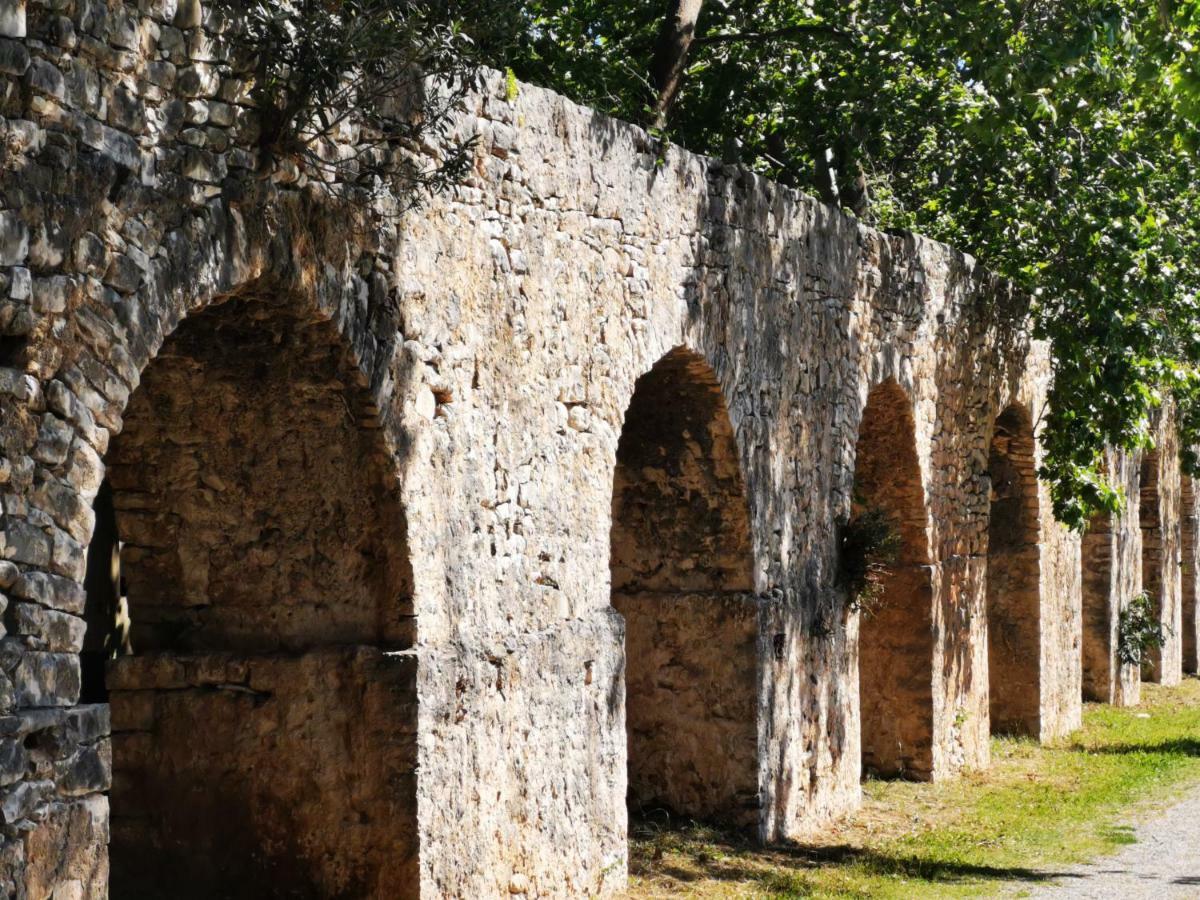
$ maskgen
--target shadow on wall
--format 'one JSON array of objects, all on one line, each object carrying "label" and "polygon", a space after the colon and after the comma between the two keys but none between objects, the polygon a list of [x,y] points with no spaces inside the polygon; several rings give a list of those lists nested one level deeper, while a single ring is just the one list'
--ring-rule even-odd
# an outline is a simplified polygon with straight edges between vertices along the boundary
[{"label": "shadow on wall", "polygon": [[[416,784],[416,659],[384,654],[412,647],[415,635],[405,518],[369,391],[332,323],[300,316],[294,298],[250,290],[185,319],[146,369],[107,458],[122,572],[132,623],[129,654],[110,663],[107,683],[113,720],[111,885],[114,896],[255,897],[416,896],[417,887]],[[89,629],[114,648],[112,585],[98,576]],[[111,558],[111,535],[98,531],[95,555]]]}]

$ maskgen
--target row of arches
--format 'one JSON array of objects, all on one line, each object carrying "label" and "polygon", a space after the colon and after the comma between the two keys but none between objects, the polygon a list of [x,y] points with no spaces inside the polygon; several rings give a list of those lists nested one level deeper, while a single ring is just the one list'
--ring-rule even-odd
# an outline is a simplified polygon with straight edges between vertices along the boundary
[{"label": "row of arches", "polygon": [[[878,776],[929,779],[935,776],[936,639],[935,606],[936,563],[930,551],[928,506],[918,457],[911,399],[894,380],[876,386],[868,396],[855,447],[854,504],[851,520],[872,510],[881,511],[897,534],[900,547],[886,567],[876,604],[860,615],[858,654],[862,772]],[[1041,726],[1040,643],[1040,526],[1032,420],[1023,406],[1008,406],[994,422],[988,457],[990,494],[986,570],[986,626],[989,715],[992,732],[1037,735]]]},{"label": "row of arches", "polygon": [[[416,624],[405,518],[370,396],[333,326],[258,299],[233,299],[185,319],[147,369],[110,450],[89,560],[84,698],[111,703],[114,728],[112,885],[121,896],[263,896],[287,888],[292,896],[411,896],[417,891]],[[620,435],[612,490],[611,603],[624,619],[629,805],[634,816],[658,811],[749,826],[760,816],[759,667],[764,652],[748,500],[732,424],[714,371],[698,354],[676,347],[636,382]],[[858,620],[858,692],[863,772],[920,779],[934,776],[935,559],[910,397],[893,380],[870,391],[857,435],[852,518],[881,509],[899,537],[876,610]],[[995,420],[989,446],[990,509],[986,579],[990,719],[994,730],[1037,735],[1040,711],[1040,523],[1032,422],[1026,409],[1011,405]]]}]

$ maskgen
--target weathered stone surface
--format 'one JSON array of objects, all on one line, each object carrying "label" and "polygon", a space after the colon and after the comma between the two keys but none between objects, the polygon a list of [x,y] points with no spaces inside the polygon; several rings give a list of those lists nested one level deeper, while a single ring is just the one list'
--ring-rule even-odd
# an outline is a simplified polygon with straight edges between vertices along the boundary
[{"label": "weathered stone surface", "polygon": [[32,91],[61,101],[65,99],[66,95],[65,81],[61,72],[56,66],[44,59],[36,58],[31,62],[25,77],[26,83]]},{"label": "weathered stone surface", "polygon": [[12,38],[22,38],[26,36],[26,0],[0,0],[0,35]]},{"label": "weathered stone surface", "polygon": [[78,582],[36,570],[22,572],[9,589],[12,596],[32,601],[50,609],[72,614],[77,616],[83,614],[86,598],[84,590]]},{"label": "weathered stone surface", "polygon": [[[239,897],[268,895],[410,897],[418,876],[416,812],[416,656],[386,655],[368,648],[315,651],[298,657],[243,656],[245,682],[225,682],[229,659],[186,658],[190,684],[155,693],[149,730],[114,734],[112,869],[114,894],[121,896],[211,897],[236,885]],[[138,690],[113,692],[112,703],[120,721],[122,707],[157,689],[156,667],[132,656],[116,664],[127,669],[122,684],[136,684]],[[89,780],[103,776],[104,757],[99,753],[75,764]],[[189,797],[186,806],[171,798]]]},{"label": "weathered stone surface", "polygon": [[22,741],[11,739],[0,739],[0,785],[8,785],[23,779],[26,775],[29,762],[29,755]]},{"label": "weathered stone surface", "polygon": [[[228,71],[221,23],[201,2],[54,4],[21,77],[29,107],[5,125],[11,157],[0,234],[8,297],[0,306],[0,455],[5,465],[0,557],[18,568],[9,620],[34,633],[0,641],[0,734],[36,744],[10,808],[38,826],[0,846],[0,881],[40,897],[105,895],[104,707],[29,709],[76,702],[80,658],[37,645],[75,646],[69,615],[86,614],[93,635],[149,655],[117,661],[106,682],[114,694],[113,798],[118,847],[136,864],[186,831],[198,886],[232,832],[272,850],[271,865],[330,894],[452,896],[619,894],[625,882],[627,793],[754,825],[763,839],[805,835],[859,803],[864,727],[894,718],[921,731],[893,756],[910,772],[941,778],[987,762],[989,461],[996,419],[1012,404],[1041,408],[1048,357],[1023,331],[1024,301],[959,253],[913,236],[879,234],[806,197],[669,146],[532,87],[511,101],[495,73],[466,99],[454,130],[479,139],[465,180],[398,222],[382,200],[338,204],[294,159],[258,178],[257,127],[244,84]],[[912,555],[893,592],[918,607],[892,648],[898,669],[929,674],[916,699],[871,683],[872,625],[847,609],[837,565],[839,527],[852,515],[857,469],[901,510]],[[1068,729],[1078,706],[1078,544],[1051,529],[1038,487],[1038,614],[1043,623],[1037,656],[1038,734]],[[78,583],[105,458],[115,498],[129,596],[87,601]],[[358,644],[407,672],[400,696],[331,662],[329,644]],[[636,387],[663,360],[674,379],[638,426]],[[876,419],[871,398],[885,385],[893,414]],[[626,427],[641,450],[618,465]],[[689,418],[688,396],[714,414]]]},{"label": "weathered stone surface", "polygon": [[78,702],[81,684],[80,679],[79,656],[74,653],[57,653],[30,650],[24,653],[12,676],[17,703],[23,707],[70,706]]},{"label": "weathered stone surface", "polygon": [[103,795],[95,794],[67,802],[53,802],[37,826],[23,835],[24,857],[29,862],[23,878],[23,887],[28,897],[58,897],[99,898],[108,896],[108,864],[105,850],[109,837],[109,821],[108,798]]},{"label": "weathered stone surface", "polygon": [[83,645],[86,623],[77,616],[45,608],[36,604],[16,603],[9,608],[8,633],[35,638],[40,649],[58,653],[79,653]]},{"label": "weathered stone surface", "polygon": [[54,787],[53,782],[29,780],[19,783],[0,791],[0,823],[11,825],[23,819],[36,808],[43,798],[52,795]]},{"label": "weathered stone surface", "polygon": [[12,266],[24,263],[28,255],[29,247],[29,234],[27,225],[15,211],[1,211],[0,216],[0,265]]},{"label": "weathered stone surface", "polygon": [[[30,66],[30,56],[22,44],[16,41],[0,39],[0,73],[19,77],[23,75]],[[0,30],[4,25],[0,24]]]}]

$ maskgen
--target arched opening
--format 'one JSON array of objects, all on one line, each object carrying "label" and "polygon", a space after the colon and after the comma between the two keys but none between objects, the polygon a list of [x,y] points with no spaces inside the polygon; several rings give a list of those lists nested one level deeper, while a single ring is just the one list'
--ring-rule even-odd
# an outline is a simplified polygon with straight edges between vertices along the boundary
[{"label": "arched opening", "polygon": [[889,380],[872,389],[862,416],[856,448],[851,528],[867,514],[881,514],[900,541],[894,560],[887,565],[873,602],[859,614],[859,684],[863,772],[882,776],[930,779],[933,771],[933,596],[925,498],[915,440],[915,428],[910,400],[897,383]]},{"label": "arched opening", "polygon": [[[415,694],[414,622],[405,522],[375,411],[331,324],[299,318],[281,306],[233,299],[185,320],[146,369],[107,459],[113,516],[97,511],[96,561],[94,647],[127,653],[108,663],[107,684],[113,723],[111,882],[113,896],[232,897],[414,896],[417,884]],[[118,537],[128,620],[113,621],[122,599],[100,563]]]},{"label": "arched opening", "polygon": [[1142,577],[1144,590],[1149,597],[1153,618],[1163,625],[1165,641],[1162,647],[1150,647],[1142,658],[1142,676],[1144,680],[1168,684],[1177,683],[1181,676],[1181,546],[1181,518],[1178,506],[1179,474],[1177,469],[1164,467],[1171,457],[1152,449],[1143,458],[1140,470],[1139,506],[1142,544]]},{"label": "arched opening", "polygon": [[987,566],[987,615],[990,718],[992,733],[1039,735],[1041,719],[1040,651],[1040,565],[1038,492],[1032,419],[1024,408],[1015,405],[1007,408],[996,420],[989,450],[990,502]]},{"label": "arched opening", "polygon": [[1200,583],[1197,578],[1197,567],[1200,562],[1200,543],[1198,539],[1198,520],[1197,499],[1192,478],[1185,474],[1181,478],[1181,525],[1182,637],[1183,671],[1192,674],[1200,672],[1200,619],[1197,614]]},{"label": "arched opening", "polygon": [[1121,609],[1141,591],[1141,545],[1137,496],[1137,465],[1132,456],[1123,452],[1108,451],[1107,472],[1113,483],[1127,492],[1132,501],[1117,514],[1099,513],[1091,521],[1081,540],[1082,634],[1082,692],[1084,700],[1121,705],[1134,704],[1138,701],[1140,676],[1131,666],[1122,662],[1118,654],[1118,630]]},{"label": "arched opening", "polygon": [[1113,515],[1102,512],[1093,517],[1081,539],[1082,639],[1081,647],[1083,700],[1113,704],[1117,699],[1120,679],[1119,660],[1115,652],[1121,599],[1114,584],[1114,561],[1120,553],[1113,527]]},{"label": "arched opening", "polygon": [[614,481],[611,544],[612,603],[626,621],[626,697],[629,803],[635,816],[662,809],[700,819],[755,824],[758,811],[757,721],[757,617],[748,513],[736,444],[719,385],[708,364],[683,348],[672,351],[637,381],[619,441]]}]

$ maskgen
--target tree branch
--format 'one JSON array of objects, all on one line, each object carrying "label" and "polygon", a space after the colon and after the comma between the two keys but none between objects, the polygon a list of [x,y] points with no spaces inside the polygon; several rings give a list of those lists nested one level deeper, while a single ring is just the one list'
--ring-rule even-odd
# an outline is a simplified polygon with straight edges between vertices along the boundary
[{"label": "tree branch", "polygon": [[654,109],[654,126],[660,128],[665,126],[669,113],[675,102],[683,84],[689,50],[694,40],[694,35],[704,0],[671,0],[668,10],[662,21],[654,55],[650,68],[652,81],[657,93]]},{"label": "tree branch", "polygon": [[692,46],[702,46],[744,42],[762,42],[782,38],[816,35],[831,37],[849,43],[851,35],[832,26],[816,23],[807,23],[761,32],[740,32],[710,35],[695,38],[692,42]]}]

